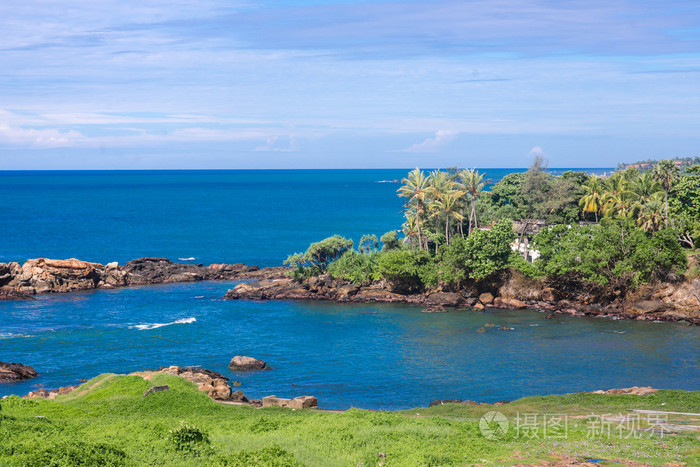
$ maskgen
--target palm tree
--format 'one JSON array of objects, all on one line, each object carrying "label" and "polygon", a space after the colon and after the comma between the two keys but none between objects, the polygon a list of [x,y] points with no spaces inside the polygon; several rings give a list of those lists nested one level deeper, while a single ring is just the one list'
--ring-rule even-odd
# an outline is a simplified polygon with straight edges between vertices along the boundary
[{"label": "palm tree", "polygon": [[583,209],[584,212],[593,212],[595,215],[595,221],[598,222],[598,214],[602,209],[604,202],[604,197],[603,184],[600,178],[594,175],[586,182],[582,186],[585,191],[585,195],[580,199],[579,204]]},{"label": "palm tree", "polygon": [[484,177],[485,176],[474,169],[466,169],[459,172],[459,177],[461,181],[461,186],[469,193],[471,210],[469,218],[469,225],[468,232],[471,233],[472,229],[478,227],[476,211],[476,200],[486,184]]},{"label": "palm tree", "polygon": [[[454,188],[455,184],[454,180],[450,177],[448,173],[439,170],[435,170],[430,173],[430,185],[428,190],[430,198],[427,204],[428,206],[428,210],[434,212],[436,208],[435,205],[436,201],[442,198],[447,193]],[[435,234],[439,233],[439,216],[435,215],[430,216],[435,218]]]},{"label": "palm tree", "polygon": [[680,170],[673,161],[667,159],[659,162],[655,167],[653,173],[654,178],[659,182],[665,193],[664,202],[665,218],[664,223],[666,229],[668,226],[668,193],[672,187],[675,181],[680,176]]},{"label": "palm tree", "polygon": [[659,197],[652,199],[641,207],[637,221],[637,224],[643,229],[653,233],[660,229],[662,218],[663,203]]},{"label": "palm tree", "polygon": [[446,219],[445,224],[445,236],[447,245],[450,245],[449,228],[450,217],[454,217],[458,220],[462,220],[463,216],[458,210],[460,206],[459,201],[466,192],[459,190],[451,190],[444,193],[438,198],[434,200],[432,207],[434,212],[432,216],[436,216],[440,214],[444,214]]},{"label": "palm tree", "polygon": [[633,195],[629,188],[628,181],[622,172],[616,172],[603,182],[603,204],[602,211],[605,216],[612,216],[617,215],[626,216],[631,212],[633,201]]},{"label": "palm tree", "polygon": [[663,191],[659,183],[654,179],[652,173],[646,172],[631,180],[631,189],[634,200],[632,217],[637,217],[645,205],[653,199],[659,199],[660,195]]},{"label": "palm tree", "polygon": [[419,249],[422,249],[421,222],[420,216],[425,211],[425,201],[428,194],[428,190],[430,183],[430,177],[425,175],[424,172],[417,168],[409,173],[408,177],[401,180],[402,186],[397,190],[398,196],[406,198],[409,205],[413,205],[415,210],[417,231]]},{"label": "palm tree", "polygon": [[[413,247],[419,228],[416,214],[414,210],[410,209],[405,212],[406,221],[402,225],[404,236],[404,243],[408,242],[412,247]],[[418,242],[420,247],[420,239]]]}]

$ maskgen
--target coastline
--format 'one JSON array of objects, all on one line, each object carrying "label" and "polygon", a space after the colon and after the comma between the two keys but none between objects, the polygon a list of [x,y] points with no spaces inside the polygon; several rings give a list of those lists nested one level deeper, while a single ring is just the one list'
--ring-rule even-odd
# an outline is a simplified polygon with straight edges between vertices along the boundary
[{"label": "coastline", "polygon": [[298,300],[331,301],[341,303],[405,303],[424,307],[426,312],[468,309],[478,312],[488,309],[531,309],[548,313],[548,319],[563,315],[630,320],[684,322],[690,325],[700,325],[700,280],[675,284],[662,283],[644,287],[628,296],[609,301],[582,290],[567,294],[537,281],[527,279],[513,271],[487,283],[458,291],[432,290],[409,294],[392,291],[385,282],[360,285],[325,274],[298,281],[289,277],[289,268],[281,266],[261,268],[240,263],[203,265],[174,262],[165,258],[150,257],[131,260],[124,265],[92,263],[76,259],[56,260],[43,258],[27,260],[23,265],[15,262],[0,264],[0,300],[27,300],[38,294],[65,293],[99,289],[111,289],[141,285],[227,280],[246,280],[224,294],[224,299],[259,300]]}]

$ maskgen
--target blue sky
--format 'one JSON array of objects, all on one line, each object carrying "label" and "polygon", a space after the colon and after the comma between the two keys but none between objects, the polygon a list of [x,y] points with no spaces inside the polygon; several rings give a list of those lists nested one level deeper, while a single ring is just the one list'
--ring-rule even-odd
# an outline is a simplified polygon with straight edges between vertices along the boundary
[{"label": "blue sky", "polygon": [[552,167],[611,167],[620,161],[700,155],[700,2],[591,0],[566,2],[537,0],[331,1],[141,0],[137,3],[112,0],[10,0],[0,3],[0,169],[251,168],[506,167],[527,167],[535,154],[545,155]]}]

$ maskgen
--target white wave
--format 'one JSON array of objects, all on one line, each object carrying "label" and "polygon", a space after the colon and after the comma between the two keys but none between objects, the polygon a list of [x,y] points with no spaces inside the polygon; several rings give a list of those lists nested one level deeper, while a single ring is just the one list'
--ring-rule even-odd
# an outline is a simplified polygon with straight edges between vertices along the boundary
[{"label": "white wave", "polygon": [[627,331],[608,330],[603,331],[609,333],[621,334],[625,334]]},{"label": "white wave", "polygon": [[130,329],[134,328],[140,330],[150,330],[166,326],[177,324],[187,324],[191,323],[196,322],[196,318],[192,317],[187,318],[181,318],[169,323],[151,323],[129,326]]},{"label": "white wave", "polygon": [[5,333],[0,332],[0,339],[6,339],[22,337],[26,338],[28,337],[32,337],[31,335],[14,333],[9,332]]},{"label": "white wave", "polygon": [[193,298],[197,299],[201,299],[205,297],[203,296],[196,296]]},{"label": "white wave", "polygon": [[193,257],[189,257],[185,258],[184,257],[182,258],[178,258],[179,261],[193,261],[197,258]]}]

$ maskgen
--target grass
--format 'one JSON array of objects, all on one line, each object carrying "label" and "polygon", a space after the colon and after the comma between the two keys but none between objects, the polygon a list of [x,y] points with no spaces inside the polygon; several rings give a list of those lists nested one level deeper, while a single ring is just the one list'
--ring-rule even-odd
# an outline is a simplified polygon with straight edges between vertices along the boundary
[{"label": "grass", "polygon": [[[211,400],[191,383],[176,376],[161,373],[148,382],[139,377],[107,374],[86,382],[73,393],[50,400],[33,400],[11,397],[0,402],[0,465],[204,465],[221,466],[364,465],[510,465],[568,460],[606,459],[605,465],[616,465],[615,460],[623,459],[655,465],[678,461],[700,466],[700,444],[697,433],[634,436],[632,431],[591,436],[592,414],[626,414],[632,408],[698,413],[700,406],[700,391],[663,391],[647,396],[618,396],[582,394],[525,398],[503,406],[450,404],[399,412],[376,412],[354,409],[341,413],[317,411],[295,411],[279,408],[254,409],[250,407],[219,404]],[[543,426],[536,424],[515,426],[516,417],[537,416],[539,424],[545,414],[567,414],[566,436],[543,436]],[[488,440],[480,430],[480,417],[493,410],[501,412],[512,424],[505,435]],[[172,389],[142,397],[149,386],[167,384]],[[673,421],[688,423],[689,419],[678,416]]]}]

